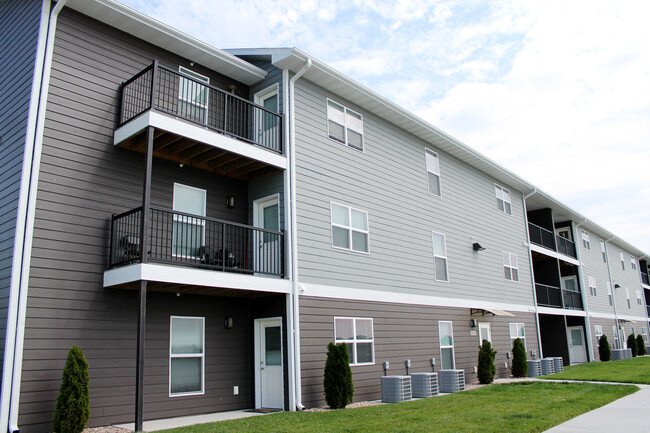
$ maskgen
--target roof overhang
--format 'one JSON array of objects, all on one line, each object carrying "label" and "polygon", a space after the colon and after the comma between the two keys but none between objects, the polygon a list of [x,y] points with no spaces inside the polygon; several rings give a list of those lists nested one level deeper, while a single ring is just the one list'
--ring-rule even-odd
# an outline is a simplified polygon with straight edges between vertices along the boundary
[{"label": "roof overhang", "polygon": [[169,26],[130,7],[113,0],[67,0],[66,6],[88,16],[169,51],[173,53],[223,74],[247,85],[251,85],[258,82],[266,77],[266,71],[228,53],[199,40]]}]

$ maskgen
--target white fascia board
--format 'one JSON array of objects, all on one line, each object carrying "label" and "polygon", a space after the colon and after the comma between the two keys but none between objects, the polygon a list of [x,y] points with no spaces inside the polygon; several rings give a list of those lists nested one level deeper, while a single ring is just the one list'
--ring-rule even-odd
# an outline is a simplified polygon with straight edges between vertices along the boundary
[{"label": "white fascia board", "polygon": [[460,308],[490,309],[519,312],[534,313],[535,309],[533,305],[526,305],[487,301],[478,299],[468,299],[410,294],[376,290],[359,289],[355,288],[314,284],[300,283],[300,295],[308,297],[318,297],[343,300],[351,300],[403,304],[422,305],[426,306]]},{"label": "white fascia board", "polygon": [[619,321],[624,321],[626,320],[631,322],[635,322],[641,324],[646,324],[650,321],[647,317],[639,316],[634,316],[618,314],[618,317]]},{"label": "white fascia board", "polygon": [[579,310],[570,310],[557,308],[543,307],[538,307],[538,314],[543,314],[565,316],[586,317],[586,312]]},{"label": "white fascia board", "polygon": [[174,284],[256,291],[288,294],[291,290],[291,282],[287,279],[257,276],[227,272],[214,271],[187,267],[173,266],[148,263],[150,264],[137,264],[111,269],[104,272],[104,287],[109,287],[141,280]]},{"label": "white fascia board", "polygon": [[176,134],[259,161],[263,162],[283,170],[287,170],[287,160],[285,156],[266,150],[262,148],[224,135],[165,114],[149,110],[116,130],[114,134],[114,145],[118,144],[150,126]]},{"label": "white fascia board", "polygon": [[588,315],[591,318],[609,319],[614,321],[617,319],[616,318],[615,314],[611,313],[595,312],[590,311]]},{"label": "white fascia board", "polygon": [[534,251],[545,255],[551,257],[555,258],[574,265],[579,267],[580,262],[576,259],[566,255],[562,254],[541,246],[531,243],[530,246],[531,251]]},{"label": "white fascia board", "polygon": [[180,31],[117,1],[111,0],[68,0],[66,6],[150,43],[163,48],[187,59],[198,63],[248,85],[255,84],[266,77],[267,72],[247,62]]}]

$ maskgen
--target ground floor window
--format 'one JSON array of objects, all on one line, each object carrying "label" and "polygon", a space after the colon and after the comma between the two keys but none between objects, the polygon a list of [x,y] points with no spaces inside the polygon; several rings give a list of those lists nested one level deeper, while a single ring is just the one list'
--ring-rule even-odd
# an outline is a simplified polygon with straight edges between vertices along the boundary
[{"label": "ground floor window", "polygon": [[646,326],[642,327],[642,336],[644,341],[647,342],[648,340],[648,332]]},{"label": "ground floor window", "polygon": [[204,352],[205,319],[201,317],[193,317],[171,316],[170,323],[170,349],[169,388],[170,396],[200,394],[204,393]]},{"label": "ground floor window", "polygon": [[525,333],[525,328],[523,323],[510,323],[509,325],[510,331],[511,349],[514,343],[514,342],[518,337],[520,339],[526,348]]},{"label": "ground floor window", "polygon": [[347,343],[350,360],[350,365],[363,365],[374,364],[374,346],[373,319],[369,318],[357,318],[335,317],[334,322],[335,343]]},{"label": "ground floor window", "polygon": [[595,337],[598,342],[603,334],[601,325],[594,325]]},{"label": "ground floor window", "polygon": [[454,347],[453,334],[453,327],[451,321],[439,321],[439,338],[441,354],[441,369],[454,369],[455,367]]}]

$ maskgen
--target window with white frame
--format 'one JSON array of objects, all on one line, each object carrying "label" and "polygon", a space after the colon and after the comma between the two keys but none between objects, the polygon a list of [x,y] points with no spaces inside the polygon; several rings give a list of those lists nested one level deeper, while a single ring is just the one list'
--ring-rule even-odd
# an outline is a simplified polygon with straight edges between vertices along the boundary
[{"label": "window with white frame", "polygon": [[607,291],[609,303],[610,306],[613,306],[613,297],[612,290],[610,282],[606,282]]},{"label": "window with white frame", "polygon": [[438,154],[426,148],[425,153],[426,166],[428,178],[428,189],[430,193],[435,195],[441,198],[441,190],[440,169],[439,158]]},{"label": "window with white frame", "polygon": [[368,242],[369,238],[368,217],[367,212],[331,202],[331,219],[332,241],[333,247],[345,249],[358,252],[369,253],[369,248]]},{"label": "window with white frame", "polygon": [[432,232],[434,263],[435,280],[439,281],[449,282],[447,262],[446,239],[445,235],[441,233]]},{"label": "window with white frame", "polygon": [[454,344],[453,335],[453,327],[451,321],[439,321],[439,338],[441,354],[441,368],[446,370],[455,368]]},{"label": "window with white frame", "polygon": [[629,288],[627,287],[625,287],[626,297],[628,308],[631,309],[631,303],[630,299]]},{"label": "window with white frame", "polygon": [[643,305],[641,294],[641,292],[640,290],[636,290],[636,294],[637,304],[639,305]]},{"label": "window with white frame", "polygon": [[621,263],[622,270],[625,270],[625,264],[624,255],[623,251],[619,251],[619,252]]},{"label": "window with white frame", "polygon": [[204,394],[204,381],[205,349],[204,345],[205,337],[205,319],[201,317],[170,316],[170,347],[169,390],[170,396]]},{"label": "window with white frame", "polygon": [[614,348],[618,349],[619,347],[619,342],[617,328],[614,324],[612,327],[614,338]]},{"label": "window with white frame", "polygon": [[373,322],[373,318],[362,318],[334,317],[334,323],[335,343],[343,343],[347,344],[350,361],[350,365],[365,365],[374,364],[374,345]]},{"label": "window with white frame", "polygon": [[526,348],[525,335],[525,328],[523,323],[510,323],[509,325],[511,344],[512,349],[514,342],[518,337]]},{"label": "window with white frame", "polygon": [[512,210],[511,209],[511,198],[509,190],[495,183],[495,193],[497,201],[497,206],[500,211],[505,213],[511,215]]},{"label": "window with white frame", "polygon": [[355,149],[363,151],[363,116],[360,114],[327,98],[328,134],[330,138]]},{"label": "window with white frame", "polygon": [[632,270],[636,270],[637,268],[636,262],[636,258],[635,257],[631,257],[630,262],[631,260],[631,266]]},{"label": "window with white frame", "polygon": [[517,255],[506,252],[501,253],[503,257],[504,275],[506,280],[519,281],[518,274],[518,264]]},{"label": "window with white frame", "polygon": [[178,109],[181,116],[202,124],[206,124],[208,120],[209,92],[209,87],[204,84],[209,84],[209,77],[204,76],[184,67],[179,66],[179,70],[182,74],[179,79],[179,92]]},{"label": "window with white frame", "polygon": [[596,340],[597,341],[599,341],[603,334],[602,329],[602,325],[594,325],[594,329]]},{"label": "window with white frame", "polygon": [[173,184],[173,210],[184,214],[173,213],[172,255],[187,258],[196,258],[200,257],[201,246],[205,245],[205,232],[206,200],[206,190],[193,187],[177,183]]},{"label": "window with white frame", "polygon": [[479,345],[482,345],[483,341],[486,340],[491,343],[492,343],[491,338],[491,326],[489,322],[479,322],[478,324],[479,338]]},{"label": "window with white frame", "polygon": [[588,283],[591,297],[592,296],[597,296],[596,278],[592,276],[589,276],[588,279]]},{"label": "window with white frame", "polygon": [[647,342],[648,340],[648,331],[646,326],[644,326],[641,328],[642,332],[642,336],[644,341]]},{"label": "window with white frame", "polygon": [[581,231],[581,235],[583,246],[584,248],[588,250],[590,249],[590,238],[589,233],[583,230]]},{"label": "window with white frame", "polygon": [[605,242],[601,240],[600,242],[602,255],[603,261],[605,263],[607,263],[607,258],[606,251]]}]

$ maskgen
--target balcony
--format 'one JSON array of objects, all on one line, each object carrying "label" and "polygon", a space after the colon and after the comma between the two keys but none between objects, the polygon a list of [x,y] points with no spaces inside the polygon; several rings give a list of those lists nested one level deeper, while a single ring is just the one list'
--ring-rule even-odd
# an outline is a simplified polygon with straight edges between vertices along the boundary
[{"label": "balcony", "polygon": [[561,290],[559,287],[552,286],[541,284],[535,284],[536,291],[537,303],[540,306],[559,308],[563,308]]},{"label": "balcony", "polygon": [[[109,269],[140,262],[140,252],[145,251],[147,262],[199,268],[209,270],[261,276],[284,277],[284,233],[211,218],[182,213],[152,206],[150,209],[149,230],[144,242],[141,231],[142,217],[142,206],[111,217],[111,235]],[[139,246],[145,243],[144,250]]]},{"label": "balcony", "polygon": [[529,227],[530,241],[535,244],[559,253],[575,258],[577,258],[575,243],[570,240],[557,235],[552,231],[536,225],[536,224],[528,222]]},{"label": "balcony", "polygon": [[582,310],[583,308],[581,293],[576,291],[563,290],[564,304],[564,309],[569,309]]}]

